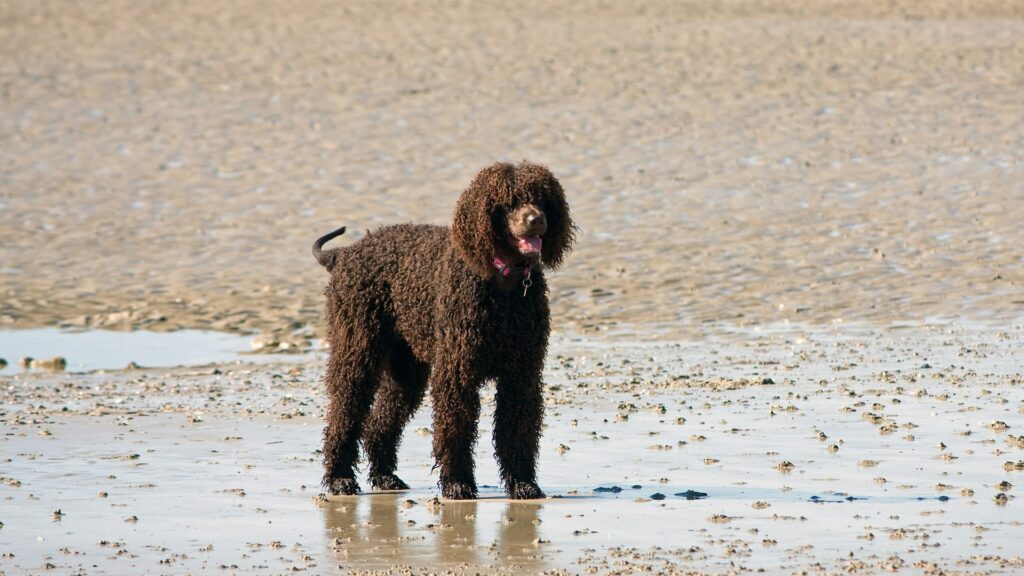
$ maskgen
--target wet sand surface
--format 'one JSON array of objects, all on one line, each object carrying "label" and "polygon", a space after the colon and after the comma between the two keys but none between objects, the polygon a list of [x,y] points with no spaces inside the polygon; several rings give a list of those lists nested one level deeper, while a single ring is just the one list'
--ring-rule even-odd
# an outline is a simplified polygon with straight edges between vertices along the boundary
[{"label": "wet sand surface", "polygon": [[477,454],[480,501],[432,503],[438,492],[430,454],[430,406],[424,406],[406,431],[398,471],[413,488],[408,492],[325,498],[320,493],[319,439],[325,403],[319,380],[323,358],[303,356],[294,363],[57,375],[23,374],[4,378],[1,565],[13,574],[52,569],[90,573],[257,573],[362,571],[478,573],[507,571],[588,573],[810,571],[869,573],[947,569],[962,573],[1014,573],[1024,569],[1019,543],[1024,536],[1016,495],[1024,471],[1020,355],[1024,326],[996,333],[952,325],[904,326],[887,330],[796,328],[738,332],[708,341],[625,346],[566,336],[555,339],[548,370],[547,425],[541,445],[541,480],[550,497],[542,501],[508,502],[498,487],[486,417]]},{"label": "wet sand surface", "polygon": [[[546,2],[181,2],[0,0],[0,343],[0,421],[0,573],[679,573],[1023,573],[1018,493],[1024,477],[1024,259],[1020,206],[1024,201],[1024,3],[1000,1],[896,1]],[[327,279],[308,253],[314,237],[345,224],[344,246],[383,223],[448,223],[456,198],[481,166],[525,158],[548,165],[561,179],[580,229],[578,248],[550,281],[554,332],[546,370],[547,417],[540,468],[543,502],[503,500],[484,419],[477,459],[481,501],[439,504],[430,454],[430,407],[424,406],[406,432],[399,471],[412,491],[348,498],[320,496],[322,287]],[[150,330],[124,335],[135,343],[185,329],[233,333],[232,346],[300,355],[243,364],[218,339],[196,354],[191,339],[170,359],[116,343],[99,346],[96,359],[60,335],[29,351],[27,329]],[[21,354],[67,358],[65,373],[18,367]]]},{"label": "wet sand surface", "polygon": [[449,221],[456,198],[478,169],[497,160],[529,159],[549,165],[562,181],[581,229],[579,248],[552,286],[556,325],[591,332],[610,330],[644,338],[652,322],[674,335],[694,336],[720,323],[887,321],[965,315],[998,323],[1023,313],[1019,204],[1024,200],[1024,69],[1024,3],[1003,1],[867,2],[652,2],[639,6],[600,2],[309,2],[186,1],[169,4],[106,0],[79,7],[57,0],[0,3],[0,179],[0,327],[56,325],[167,330],[183,327],[263,333],[304,345],[319,336],[323,275],[309,255],[309,244],[320,234],[347,224],[349,243],[382,223]]}]

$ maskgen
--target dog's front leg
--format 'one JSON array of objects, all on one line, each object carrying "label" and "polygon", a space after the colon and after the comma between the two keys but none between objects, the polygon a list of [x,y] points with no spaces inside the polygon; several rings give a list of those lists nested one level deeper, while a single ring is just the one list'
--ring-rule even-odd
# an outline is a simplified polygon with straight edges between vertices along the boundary
[{"label": "dog's front leg", "polygon": [[434,423],[433,454],[440,471],[440,485],[443,497],[451,499],[473,499],[477,497],[477,487],[474,477],[473,449],[477,439],[477,425],[480,407],[478,383],[469,378],[469,372],[463,363],[465,359],[456,354],[452,355],[445,354],[443,359],[435,363],[430,378]]},{"label": "dog's front leg", "polygon": [[494,445],[501,476],[510,499],[533,499],[546,497],[536,482],[536,466],[544,407],[542,393],[541,367],[510,363],[508,372],[498,378],[494,419]]}]

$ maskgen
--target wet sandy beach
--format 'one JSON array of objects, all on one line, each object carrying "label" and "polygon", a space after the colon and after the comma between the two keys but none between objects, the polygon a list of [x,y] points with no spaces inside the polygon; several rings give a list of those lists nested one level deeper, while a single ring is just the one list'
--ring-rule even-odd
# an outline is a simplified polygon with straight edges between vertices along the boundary
[{"label": "wet sandy beach", "polygon": [[[1004,1],[874,1],[572,2],[182,2],[0,0],[0,345],[0,574],[413,573],[819,573],[1024,574],[1019,493],[1024,476],[1024,232],[1018,207],[1024,204],[1024,4]],[[345,224],[349,244],[383,223],[448,223],[456,198],[482,165],[524,158],[548,165],[561,180],[580,230],[577,249],[550,281],[554,332],[545,373],[547,412],[540,467],[544,501],[513,503],[501,498],[485,417],[477,455],[480,501],[436,503],[428,405],[407,429],[399,462],[410,492],[323,498],[318,487],[323,416],[322,288],[327,277],[308,254],[314,237]],[[20,368],[22,355],[67,358],[65,373]]]},{"label": "wet sandy beach", "polygon": [[3,512],[0,547],[5,569],[17,574],[53,569],[91,573],[261,573],[350,571],[435,572],[739,573],[753,571],[894,572],[1016,573],[1024,567],[1018,543],[1024,535],[1016,503],[1024,467],[1019,357],[1024,327],[1016,326],[991,339],[988,331],[945,326],[842,330],[800,329],[738,333],[712,342],[638,345],[595,344],[585,337],[556,339],[548,372],[547,425],[542,442],[541,480],[551,498],[526,503],[503,500],[489,442],[490,422],[484,418],[477,458],[482,498],[474,502],[439,502],[430,454],[429,407],[422,408],[406,433],[398,472],[413,486],[409,492],[326,498],[319,493],[319,440],[325,403],[319,382],[322,359],[305,357],[289,364],[243,365],[53,376],[21,373],[5,382]]}]

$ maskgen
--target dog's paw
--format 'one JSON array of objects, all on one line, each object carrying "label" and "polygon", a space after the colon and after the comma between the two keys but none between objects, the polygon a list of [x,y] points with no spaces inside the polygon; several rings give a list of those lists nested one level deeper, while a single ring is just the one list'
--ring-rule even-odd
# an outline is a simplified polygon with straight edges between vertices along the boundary
[{"label": "dog's paw", "polygon": [[465,500],[477,498],[477,489],[475,484],[451,481],[453,482],[443,482],[441,485],[442,496],[447,499],[456,500]]},{"label": "dog's paw", "polygon": [[545,494],[536,483],[521,481],[513,481],[509,487],[508,492],[509,498],[514,500],[541,499],[546,497]]},{"label": "dog's paw", "polygon": [[324,488],[332,495],[353,495],[361,493],[361,489],[357,481],[353,478],[335,478],[331,479],[325,479],[324,483]]},{"label": "dog's paw", "polygon": [[409,486],[397,476],[393,474],[383,474],[381,475],[373,476],[370,478],[371,484],[376,490],[408,490]]}]

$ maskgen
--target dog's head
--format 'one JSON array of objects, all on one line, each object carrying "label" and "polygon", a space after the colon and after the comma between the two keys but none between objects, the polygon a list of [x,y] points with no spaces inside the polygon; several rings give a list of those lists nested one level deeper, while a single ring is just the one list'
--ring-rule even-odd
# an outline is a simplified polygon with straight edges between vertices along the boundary
[{"label": "dog's head", "polygon": [[506,163],[497,163],[479,172],[469,187],[461,196],[456,207],[452,232],[454,245],[460,256],[477,272],[485,277],[491,277],[496,271],[493,264],[496,256],[508,264],[537,266],[541,264],[556,269],[573,246],[575,229],[561,185],[548,169],[542,166],[523,161],[517,166]]}]

